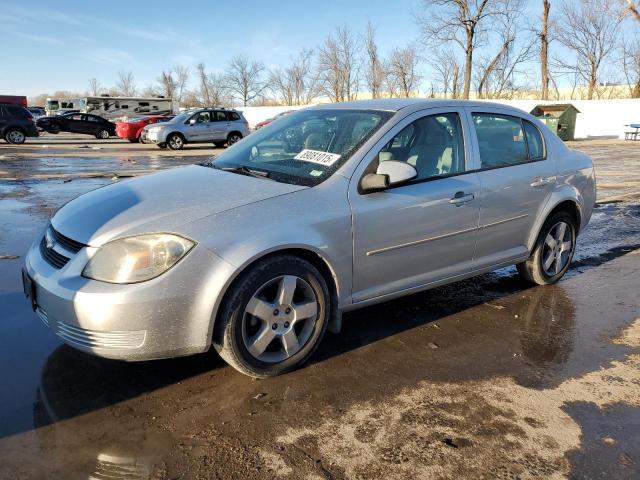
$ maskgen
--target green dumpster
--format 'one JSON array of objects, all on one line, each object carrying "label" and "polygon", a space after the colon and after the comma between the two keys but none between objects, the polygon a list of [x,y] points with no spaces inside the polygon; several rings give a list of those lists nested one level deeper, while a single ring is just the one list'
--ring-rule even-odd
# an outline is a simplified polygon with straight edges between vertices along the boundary
[{"label": "green dumpster", "polygon": [[535,116],[541,121],[546,124],[549,129],[565,141],[570,140],[574,140],[575,128],[576,121],[579,110],[571,104],[549,104],[545,105],[537,105],[530,113]]}]

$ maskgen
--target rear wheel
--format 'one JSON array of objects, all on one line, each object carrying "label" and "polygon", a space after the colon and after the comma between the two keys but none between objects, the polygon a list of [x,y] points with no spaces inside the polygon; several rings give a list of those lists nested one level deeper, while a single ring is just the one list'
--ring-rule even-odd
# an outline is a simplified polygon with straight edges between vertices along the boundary
[{"label": "rear wheel", "polygon": [[174,133],[169,135],[167,139],[167,145],[170,149],[175,150],[179,150],[183,148],[184,146],[184,139],[180,134]]},{"label": "rear wheel", "polygon": [[226,142],[228,146],[231,146],[239,141],[243,138],[241,134],[237,132],[233,132],[229,134],[227,138],[227,142]]},{"label": "rear wheel", "polygon": [[105,129],[101,129],[95,135],[97,139],[108,139],[110,136],[109,131]]},{"label": "rear wheel", "polygon": [[24,144],[26,137],[22,130],[16,128],[12,128],[7,131],[5,135],[5,139],[8,143],[13,144]]},{"label": "rear wheel", "polygon": [[568,213],[561,211],[549,217],[544,223],[531,256],[524,262],[517,265],[518,272],[528,281],[538,285],[546,285],[555,283],[565,274],[568,269],[575,251],[577,230],[575,219]]},{"label": "rear wheel", "polygon": [[289,371],[303,364],[315,351],[327,328],[330,311],[330,295],[326,281],[317,269],[307,261],[291,255],[278,255],[264,260],[253,266],[236,281],[225,298],[217,322],[214,346],[224,360],[237,370],[252,377],[270,377]]}]

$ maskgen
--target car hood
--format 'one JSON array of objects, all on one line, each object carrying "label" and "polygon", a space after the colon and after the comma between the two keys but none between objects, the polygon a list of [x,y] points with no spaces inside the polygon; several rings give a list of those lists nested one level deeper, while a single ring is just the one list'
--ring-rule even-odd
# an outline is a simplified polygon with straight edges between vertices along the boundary
[{"label": "car hood", "polygon": [[58,211],[52,220],[53,227],[63,235],[82,243],[97,247],[115,238],[132,235],[155,232],[177,232],[178,227],[205,217],[246,205],[307,188],[232,173],[196,165],[165,171],[132,179],[94,190],[71,201]]}]

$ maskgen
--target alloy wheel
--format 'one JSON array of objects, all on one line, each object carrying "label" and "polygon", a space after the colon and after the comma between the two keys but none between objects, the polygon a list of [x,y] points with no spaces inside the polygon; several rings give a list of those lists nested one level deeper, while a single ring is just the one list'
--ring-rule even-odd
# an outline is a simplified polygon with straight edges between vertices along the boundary
[{"label": "alloy wheel", "polygon": [[9,132],[8,137],[10,143],[15,144],[20,144],[24,142],[25,140],[25,134],[18,130],[13,130]]},{"label": "alloy wheel", "polygon": [[559,274],[565,267],[571,257],[575,244],[571,228],[567,223],[561,221],[553,226],[545,238],[542,254],[542,267],[547,275],[552,276]]},{"label": "alloy wheel", "polygon": [[264,284],[255,292],[246,306],[242,326],[242,336],[245,346],[251,355],[258,360],[267,363],[277,363],[283,361],[299,352],[311,338],[318,316],[319,308],[316,294],[310,285],[303,279],[294,275],[284,275],[275,278]]},{"label": "alloy wheel", "polygon": [[173,149],[181,149],[183,145],[183,143],[182,138],[178,135],[173,135],[169,140],[169,146]]},{"label": "alloy wheel", "polygon": [[227,143],[230,146],[236,143],[241,140],[242,137],[240,135],[234,134],[229,136]]}]

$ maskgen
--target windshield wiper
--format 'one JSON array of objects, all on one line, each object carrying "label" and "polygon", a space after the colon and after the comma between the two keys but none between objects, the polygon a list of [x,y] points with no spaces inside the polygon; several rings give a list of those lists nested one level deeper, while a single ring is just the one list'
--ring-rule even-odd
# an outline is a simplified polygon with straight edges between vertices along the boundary
[{"label": "windshield wiper", "polygon": [[219,167],[212,163],[208,166],[212,166],[213,168],[225,171],[253,177],[258,178],[274,180],[270,178],[270,173],[265,171],[253,169],[243,165],[242,166],[228,167]]}]

